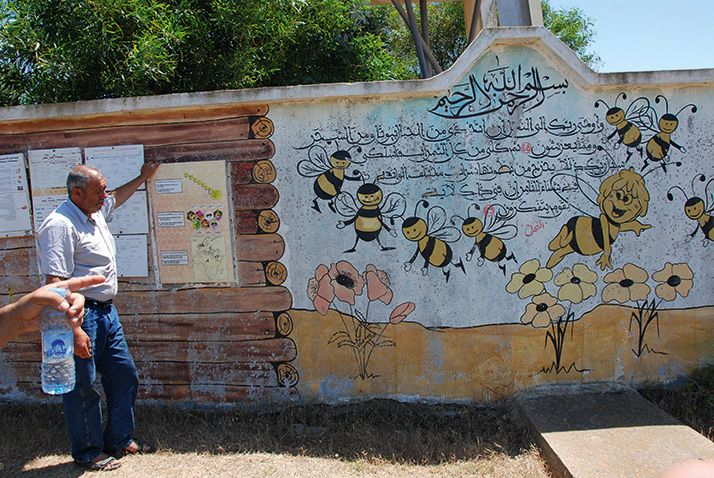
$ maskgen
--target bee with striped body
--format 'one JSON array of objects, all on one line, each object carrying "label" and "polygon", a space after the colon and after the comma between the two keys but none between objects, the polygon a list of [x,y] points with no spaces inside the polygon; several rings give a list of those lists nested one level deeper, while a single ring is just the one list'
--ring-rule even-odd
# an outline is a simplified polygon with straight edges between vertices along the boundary
[{"label": "bee with striped body", "polygon": [[632,149],[637,150],[642,158],[643,150],[641,146],[642,134],[638,126],[647,123],[649,119],[647,115],[651,109],[647,98],[639,98],[635,100],[628,106],[626,111],[616,105],[620,97],[627,100],[627,95],[623,92],[616,97],[614,106],[610,108],[604,100],[597,100],[594,107],[598,108],[601,103],[608,107],[605,118],[608,124],[616,128],[602,143],[609,141],[616,135],[619,137],[618,142],[624,145],[627,149],[627,154],[626,161],[628,161],[633,153]]},{"label": "bee with striped body", "polygon": [[458,218],[462,221],[462,231],[466,236],[474,238],[474,244],[470,251],[465,256],[467,261],[471,260],[478,247],[479,253],[478,265],[480,266],[487,260],[498,264],[504,275],[506,274],[506,266],[501,261],[517,261],[513,253],[509,253],[504,241],[511,239],[517,235],[518,230],[516,225],[506,223],[515,216],[515,211],[509,214],[504,207],[499,205],[491,205],[484,208],[483,219],[476,218],[476,211],[480,210],[479,204],[471,204],[467,211],[467,218],[463,219],[458,216],[452,217],[452,224],[456,223],[453,219]]},{"label": "bee with striped body", "polygon": [[[674,186],[668,191],[667,196],[668,200],[673,201],[674,197],[671,193],[673,189],[681,191],[687,199],[684,206],[684,210],[685,214],[688,218],[697,222],[697,226],[693,232],[688,236],[693,239],[700,228],[704,235],[703,245],[707,246],[709,242],[714,241],[714,218],[710,215],[714,210],[714,205],[709,205],[706,200],[694,195],[689,198],[682,188],[678,186]],[[709,192],[709,187],[714,182],[713,178],[706,183],[704,197],[708,200],[709,197],[714,198],[714,194]],[[703,175],[697,175],[692,181],[692,190],[694,193],[694,181],[698,179],[701,182],[705,182],[707,178]]]},{"label": "bee with striped body", "polygon": [[[671,135],[677,128],[679,124],[678,115],[686,108],[691,106],[691,112],[696,113],[697,107],[692,104],[685,105],[675,114],[668,113],[668,102],[664,96],[658,95],[655,99],[655,103],[659,103],[661,97],[665,102],[667,112],[656,122],[659,129],[647,142],[646,147],[646,158],[642,170],[648,166],[648,161],[655,162],[660,164],[664,172],[666,172],[667,159],[671,146],[686,154],[686,149],[672,140]],[[681,166],[681,163],[676,164]]]},{"label": "bee with striped body", "polygon": [[416,206],[414,216],[403,221],[402,228],[402,233],[407,240],[417,243],[417,248],[410,260],[404,263],[404,270],[409,272],[414,262],[421,253],[425,263],[422,269],[422,275],[426,275],[430,266],[441,269],[448,283],[450,275],[449,266],[453,265],[465,272],[462,260],[457,263],[452,263],[453,252],[449,244],[458,241],[462,235],[458,229],[452,226],[446,226],[446,213],[443,208],[436,206],[428,209],[426,221],[416,214],[416,210],[420,205],[426,209],[429,205],[428,201],[422,200]]},{"label": "bee with striped body", "polygon": [[357,170],[352,177],[345,174],[348,167],[354,162],[349,152],[344,150],[335,151],[328,159],[325,149],[318,145],[313,145],[308,152],[308,158],[299,162],[297,166],[298,172],[302,177],[315,177],[313,189],[316,196],[311,207],[321,214],[318,199],[328,201],[328,206],[332,211],[336,212],[334,201],[340,192],[345,180],[352,181],[364,180],[362,174]]},{"label": "bee with striped body", "polygon": [[392,247],[385,247],[379,239],[379,234],[384,227],[392,236],[396,238],[396,231],[385,223],[383,218],[388,218],[392,226],[394,226],[394,220],[404,214],[406,207],[406,201],[400,193],[391,193],[383,198],[382,190],[375,184],[365,182],[357,191],[358,206],[352,194],[345,192],[340,193],[335,201],[338,213],[350,219],[343,221],[337,223],[338,230],[354,223],[356,238],[354,246],[343,252],[348,253],[355,252],[360,239],[366,242],[377,241],[383,251],[396,249]]}]

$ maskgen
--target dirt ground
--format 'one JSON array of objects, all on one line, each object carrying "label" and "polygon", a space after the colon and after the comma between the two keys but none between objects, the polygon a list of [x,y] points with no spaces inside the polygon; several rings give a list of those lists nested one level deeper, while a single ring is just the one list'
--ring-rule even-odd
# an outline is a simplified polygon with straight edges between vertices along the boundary
[{"label": "dirt ground", "polygon": [[[137,437],[158,445],[157,454],[122,458],[122,468],[105,476],[119,477],[391,477],[549,477],[545,465],[536,447],[507,402],[491,407],[404,404],[391,401],[374,400],[361,404],[334,406],[320,405],[295,407],[270,413],[262,413],[221,410],[199,411],[142,406],[137,409]],[[60,405],[16,405],[0,403],[0,476],[41,477],[74,477],[95,475],[72,464]]]}]

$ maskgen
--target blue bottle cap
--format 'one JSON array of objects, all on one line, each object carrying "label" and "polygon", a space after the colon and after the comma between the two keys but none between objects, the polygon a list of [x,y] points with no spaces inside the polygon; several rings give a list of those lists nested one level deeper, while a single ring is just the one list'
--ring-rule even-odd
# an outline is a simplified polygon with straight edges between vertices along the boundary
[{"label": "blue bottle cap", "polygon": [[67,297],[67,290],[62,288],[53,288],[55,287],[49,289],[49,290],[60,295],[63,299],[66,299]]}]

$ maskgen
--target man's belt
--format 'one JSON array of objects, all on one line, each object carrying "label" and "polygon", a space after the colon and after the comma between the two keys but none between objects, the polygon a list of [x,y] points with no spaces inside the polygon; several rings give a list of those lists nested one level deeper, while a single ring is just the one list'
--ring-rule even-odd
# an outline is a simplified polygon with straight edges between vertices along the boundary
[{"label": "man's belt", "polygon": [[106,301],[100,301],[85,297],[85,305],[96,307],[108,307],[112,305],[112,299],[110,299]]}]

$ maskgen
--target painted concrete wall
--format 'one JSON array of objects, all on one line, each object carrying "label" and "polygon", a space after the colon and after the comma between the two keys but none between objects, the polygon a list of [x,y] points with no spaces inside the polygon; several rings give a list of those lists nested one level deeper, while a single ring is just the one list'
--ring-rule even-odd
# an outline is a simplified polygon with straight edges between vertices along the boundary
[{"label": "painted concrete wall", "polygon": [[376,396],[418,400],[493,400],[541,383],[613,380],[631,383],[675,380],[694,368],[714,362],[714,273],[710,267],[714,235],[714,162],[714,70],[623,74],[594,74],[543,28],[504,28],[484,31],[453,68],[432,80],[328,85],[118,100],[2,110],[7,122],[36,121],[55,115],[65,116],[225,104],[267,104],[274,129],[272,136],[279,229],[272,231],[284,241],[282,285],[292,296],[292,306],[285,312],[296,349],[289,379],[293,400],[322,401],[353,400]]}]

